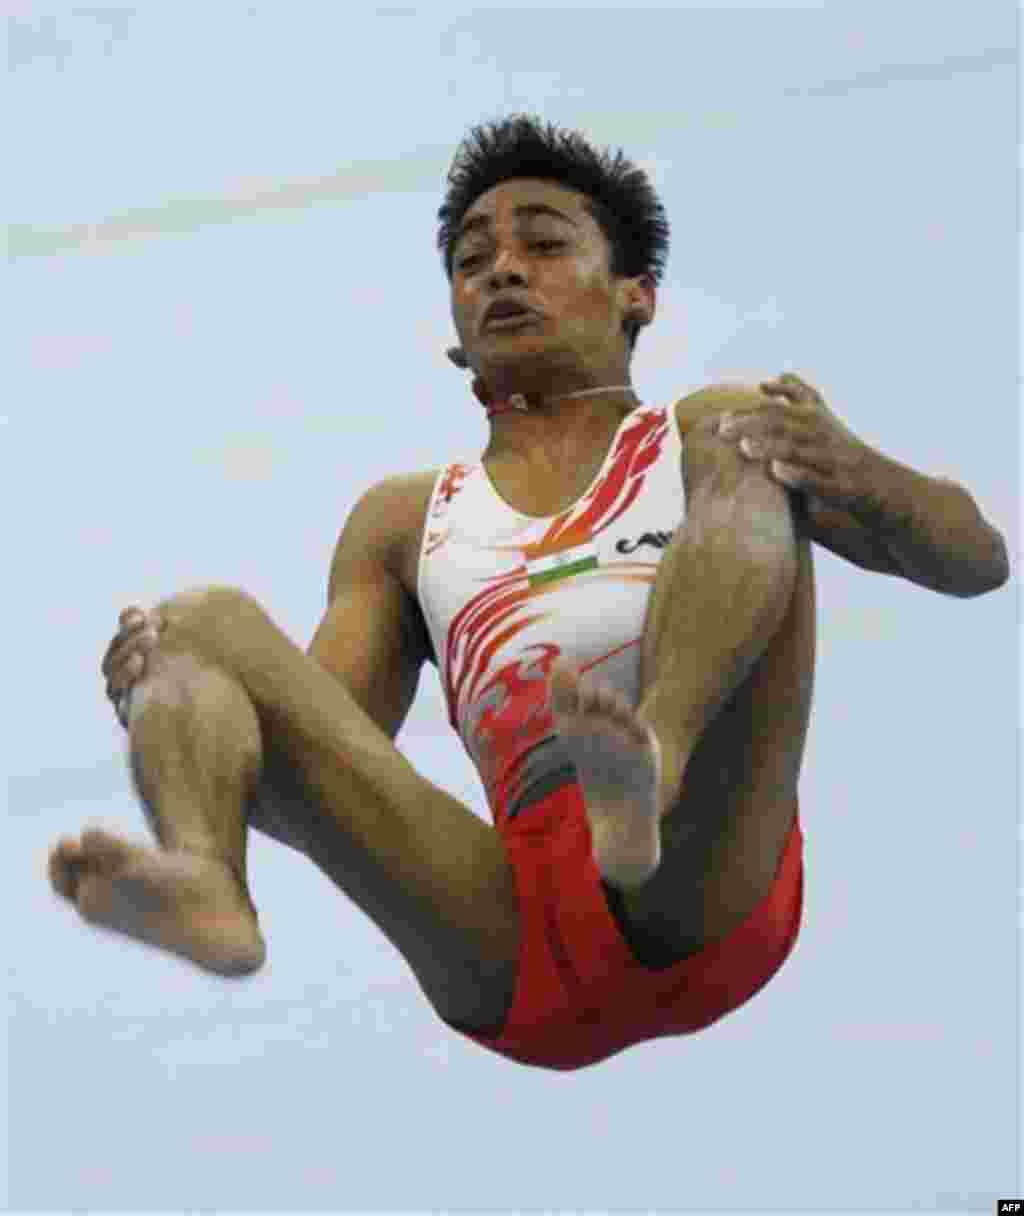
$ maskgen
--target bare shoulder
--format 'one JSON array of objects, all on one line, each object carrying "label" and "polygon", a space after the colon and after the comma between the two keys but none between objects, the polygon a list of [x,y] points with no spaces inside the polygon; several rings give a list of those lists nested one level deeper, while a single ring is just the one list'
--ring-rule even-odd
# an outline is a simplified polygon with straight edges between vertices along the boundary
[{"label": "bare shoulder", "polygon": [[374,484],[362,494],[350,513],[338,545],[334,563],[344,547],[348,548],[354,543],[365,550],[372,550],[400,580],[409,594],[415,597],[417,565],[429,499],[440,469],[393,475]]},{"label": "bare shoulder", "polygon": [[418,567],[427,512],[431,496],[440,468],[396,476],[391,480],[396,501],[396,518],[400,520],[395,556],[397,572],[409,594],[416,599]]}]

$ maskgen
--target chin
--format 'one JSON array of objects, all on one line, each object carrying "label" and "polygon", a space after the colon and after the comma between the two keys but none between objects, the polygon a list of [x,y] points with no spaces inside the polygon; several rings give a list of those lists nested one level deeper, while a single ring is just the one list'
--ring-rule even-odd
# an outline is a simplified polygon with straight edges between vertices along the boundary
[{"label": "chin", "polygon": [[506,340],[489,346],[488,350],[479,352],[480,366],[485,373],[489,369],[499,369],[506,372],[512,369],[520,370],[526,374],[541,374],[570,364],[575,365],[577,361],[569,352],[536,335],[514,335],[513,340]]}]

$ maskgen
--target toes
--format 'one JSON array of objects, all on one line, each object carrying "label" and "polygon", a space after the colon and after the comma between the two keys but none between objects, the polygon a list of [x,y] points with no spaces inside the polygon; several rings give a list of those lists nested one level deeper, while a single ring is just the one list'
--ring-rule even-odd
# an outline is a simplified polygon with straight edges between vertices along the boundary
[{"label": "toes", "polygon": [[616,689],[604,681],[588,673],[579,680],[579,713],[612,719],[618,721],[630,712],[623,699]]},{"label": "toes", "polygon": [[564,661],[559,660],[552,667],[550,679],[551,707],[555,715],[570,715],[580,712],[581,691],[579,677]]},{"label": "toes", "polygon": [[562,660],[558,660],[552,667],[550,679],[551,709],[555,715],[566,717],[594,716],[609,719],[617,725],[627,728],[640,739],[646,739],[646,731],[624,696],[612,686],[588,673],[581,676]]},{"label": "toes", "polygon": [[606,685],[600,685],[594,689],[591,700],[590,711],[615,720],[621,719],[622,712],[618,696],[612,688]]},{"label": "toes", "polygon": [[58,858],[66,864],[72,864],[80,860],[82,851],[80,843],[76,838],[62,836],[52,851],[51,858]]},{"label": "toes", "polygon": [[48,875],[52,886],[56,893],[70,900],[74,900],[77,888],[79,875],[78,864],[81,854],[79,843],[71,838],[62,838],[51,852],[48,861]]},{"label": "toes", "polygon": [[625,722],[632,719],[633,715],[633,711],[626,700],[624,695],[617,689],[611,688],[609,691],[609,712],[613,714],[616,718]]},{"label": "toes", "polygon": [[598,711],[602,690],[590,675],[580,677],[578,686],[579,696],[577,711],[580,715],[589,715]]},{"label": "toes", "polygon": [[594,713],[609,719],[616,725],[631,728],[635,726],[635,715],[625,698],[618,690],[607,684],[602,684],[594,689],[589,709]]},{"label": "toes", "polygon": [[87,828],[82,834],[82,850],[83,860],[96,870],[108,875],[120,870],[136,855],[137,847],[100,828]]}]

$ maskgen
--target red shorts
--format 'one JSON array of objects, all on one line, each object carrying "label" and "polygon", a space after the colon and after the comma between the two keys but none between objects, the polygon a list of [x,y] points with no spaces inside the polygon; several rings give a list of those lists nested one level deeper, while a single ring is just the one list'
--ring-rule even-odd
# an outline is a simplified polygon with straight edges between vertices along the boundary
[{"label": "red shorts", "polygon": [[785,846],[772,889],[745,922],[724,939],[664,970],[649,969],[636,960],[609,911],[592,851],[590,830],[578,784],[572,781],[525,809],[520,819],[497,818],[516,877],[522,932],[513,1004],[501,1034],[491,1037],[451,1026],[484,1047],[523,1063],[558,1070],[574,1070],[597,1062],[645,1040],[698,1032],[748,1001],[777,972],[793,948],[800,926],[803,890],[802,837],[798,816]]}]

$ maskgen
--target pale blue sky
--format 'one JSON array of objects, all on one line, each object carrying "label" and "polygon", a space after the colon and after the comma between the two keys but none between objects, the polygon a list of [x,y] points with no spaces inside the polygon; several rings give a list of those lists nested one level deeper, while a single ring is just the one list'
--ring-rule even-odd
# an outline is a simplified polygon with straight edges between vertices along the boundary
[{"label": "pale blue sky", "polygon": [[[826,3],[474,8],[372,9],[331,4],[145,4],[132,9],[9,4],[9,241],[8,539],[9,803],[9,1206],[16,1210],[886,1210],[991,1208],[992,1197],[1019,1192],[1015,585],[967,602],[859,571],[819,551],[819,669],[801,796],[807,870],[805,925],[791,961],[754,1001],[698,1037],[646,1044],[574,1075],[523,1068],[453,1035],[431,1012],[399,955],[364,916],[303,859],[256,835],[249,856],[270,962],[256,977],[232,983],[84,925],[45,883],[45,854],[52,840],[94,821],[145,838],[98,665],[121,608],[209,581],[244,586],[304,646],[323,612],[328,564],[342,521],[360,493],[379,477],[480,454],[487,434],[481,410],[443,354],[454,333],[434,237],[448,161],[469,124],[524,108],[618,147],[651,170],[674,227],[657,322],[641,339],[633,379],[644,402],[662,404],[706,382],[799,371],[859,436],[906,465],[962,481],[1017,554],[1016,9],[1011,3]],[[399,744],[419,770],[486,815],[481,786],[449,727],[432,667]]]}]

